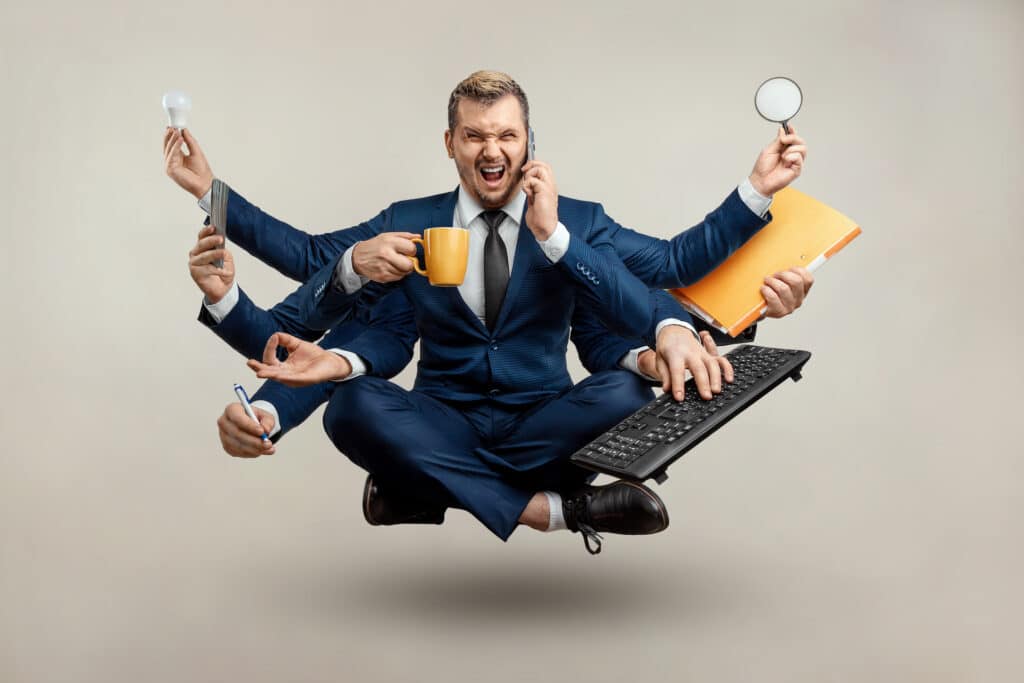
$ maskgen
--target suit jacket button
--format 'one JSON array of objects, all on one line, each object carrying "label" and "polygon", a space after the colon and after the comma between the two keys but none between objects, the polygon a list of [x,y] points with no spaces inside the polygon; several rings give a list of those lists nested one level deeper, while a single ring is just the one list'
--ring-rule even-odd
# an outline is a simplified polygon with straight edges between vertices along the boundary
[{"label": "suit jacket button", "polygon": [[491,346],[491,350],[493,351],[497,351],[498,350],[498,346],[499,345],[495,344]]},{"label": "suit jacket button", "polygon": [[492,389],[487,392],[491,396],[497,396],[500,392],[500,390],[496,389]]}]

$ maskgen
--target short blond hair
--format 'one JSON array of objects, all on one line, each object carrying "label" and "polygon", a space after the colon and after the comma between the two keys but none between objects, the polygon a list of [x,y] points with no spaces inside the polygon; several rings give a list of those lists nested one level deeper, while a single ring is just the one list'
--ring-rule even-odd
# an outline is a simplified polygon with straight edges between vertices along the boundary
[{"label": "short blond hair", "polygon": [[448,120],[449,130],[454,131],[456,123],[458,104],[463,99],[468,99],[489,106],[502,97],[513,94],[519,102],[523,113],[524,126],[529,126],[529,107],[526,95],[520,86],[512,77],[505,73],[496,71],[481,70],[473,73],[458,84],[450,95],[448,106]]}]

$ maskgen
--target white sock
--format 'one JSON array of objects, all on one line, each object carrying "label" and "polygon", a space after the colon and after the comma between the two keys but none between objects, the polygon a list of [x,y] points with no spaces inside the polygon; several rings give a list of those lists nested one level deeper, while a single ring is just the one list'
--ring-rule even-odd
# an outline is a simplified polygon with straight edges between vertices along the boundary
[{"label": "white sock", "polygon": [[546,531],[562,530],[567,529],[563,514],[563,504],[562,497],[557,493],[544,490],[543,494],[547,497],[549,506],[549,521]]}]

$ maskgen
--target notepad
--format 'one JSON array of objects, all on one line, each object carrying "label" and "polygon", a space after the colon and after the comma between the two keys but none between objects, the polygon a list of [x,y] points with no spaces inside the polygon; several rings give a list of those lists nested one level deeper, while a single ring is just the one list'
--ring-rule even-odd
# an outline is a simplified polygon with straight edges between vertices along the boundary
[{"label": "notepad", "polygon": [[861,228],[851,219],[825,204],[793,188],[785,188],[774,195],[771,210],[773,220],[713,271],[695,284],[669,291],[690,311],[721,331],[735,337],[761,316],[767,308],[760,291],[766,276],[800,265],[813,272],[861,233]]}]

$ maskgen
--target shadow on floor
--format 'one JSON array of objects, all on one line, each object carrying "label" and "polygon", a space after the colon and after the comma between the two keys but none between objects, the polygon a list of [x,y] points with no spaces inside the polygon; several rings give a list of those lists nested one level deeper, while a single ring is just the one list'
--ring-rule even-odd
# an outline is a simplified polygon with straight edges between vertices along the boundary
[{"label": "shadow on floor", "polygon": [[673,565],[644,567],[604,564],[585,567],[533,566],[518,561],[513,567],[496,564],[402,566],[349,566],[335,573],[326,567],[302,569],[291,567],[289,573],[267,578],[272,584],[264,594],[271,597],[270,608],[301,619],[444,622],[480,622],[496,619],[529,622],[555,619],[565,624],[614,618],[628,622],[634,619],[675,621],[690,618],[706,619],[715,613],[736,611],[748,602],[748,586],[736,585],[737,573],[711,572],[711,568]]}]

